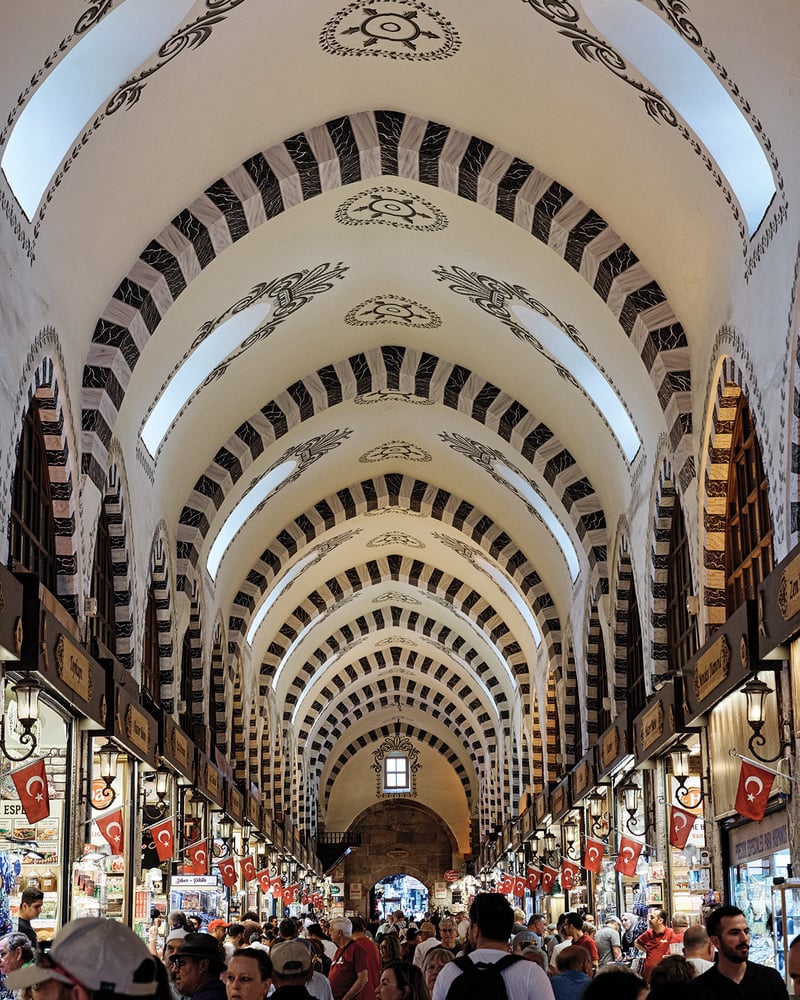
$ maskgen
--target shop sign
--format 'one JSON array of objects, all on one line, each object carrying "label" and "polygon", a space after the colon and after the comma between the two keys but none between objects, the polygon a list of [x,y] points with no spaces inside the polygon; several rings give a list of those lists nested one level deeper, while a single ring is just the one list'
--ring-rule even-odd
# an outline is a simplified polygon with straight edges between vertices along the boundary
[{"label": "shop sign", "polygon": [[343,897],[345,888],[344,883],[336,882],[332,882],[330,885],[330,895],[334,897]]},{"label": "shop sign", "polygon": [[756,859],[765,858],[780,851],[789,850],[788,814],[784,808],[763,818],[761,822],[756,823],[750,822],[729,831],[729,856],[732,865],[740,865]]},{"label": "shop sign", "polygon": [[634,752],[638,764],[662,751],[682,726],[683,720],[680,692],[680,680],[667,682],[655,693],[646,706],[635,718],[633,724]]},{"label": "shop sign", "polygon": [[171,731],[170,748],[172,760],[179,766],[184,773],[190,771],[192,763],[192,747],[188,738],[176,725]]},{"label": "shop sign", "polygon": [[773,651],[775,647],[795,637],[800,631],[800,545],[785,557],[758,587],[758,615],[759,653],[761,657],[765,657]]},{"label": "shop sign", "polygon": [[125,716],[125,732],[129,742],[139,749],[145,755],[149,752],[151,738],[150,723],[147,717],[133,705],[129,703]]},{"label": "shop sign", "polygon": [[256,831],[261,831],[261,802],[252,793],[247,798],[246,807],[247,818]]},{"label": "shop sign", "polygon": [[57,617],[43,607],[42,602],[26,602],[26,642],[36,634],[38,668],[42,677],[82,714],[97,725],[102,725],[106,690],[106,681],[104,669],[78,642],[67,630]]},{"label": "shop sign", "polygon": [[571,807],[569,790],[569,776],[567,776],[552,790],[551,799],[552,819],[555,821],[559,820]]},{"label": "shop sign", "polygon": [[172,875],[170,879],[170,885],[173,890],[178,888],[200,890],[217,889],[219,885],[217,876],[177,875]]},{"label": "shop sign", "polygon": [[240,790],[229,783],[226,789],[226,808],[231,817],[238,825],[242,825],[244,818],[244,803],[243,796]]},{"label": "shop sign", "polygon": [[22,622],[23,586],[10,571],[4,567],[0,565],[0,659],[18,660],[21,656],[23,633]]},{"label": "shop sign", "polygon": [[599,749],[598,778],[606,775],[628,752],[627,729],[627,714],[624,710],[618,714],[615,720],[605,731],[600,738]]},{"label": "shop sign", "polygon": [[549,812],[549,805],[548,794],[546,790],[544,790],[536,797],[535,804],[535,814],[537,825],[540,825]]},{"label": "shop sign", "polygon": [[91,700],[93,686],[88,657],[81,651],[62,633],[58,637],[55,647],[55,655],[57,675],[69,689],[86,702]]},{"label": "shop sign", "polygon": [[760,669],[756,647],[758,625],[756,613],[756,602],[751,600],[743,603],[719,629],[711,641],[696,654],[683,669],[687,679],[685,683],[686,723],[691,725],[750,675],[751,671]]},{"label": "shop sign", "polygon": [[594,766],[594,747],[590,750],[575,767],[572,772],[572,796],[573,804],[577,804],[589,791],[595,785]]}]

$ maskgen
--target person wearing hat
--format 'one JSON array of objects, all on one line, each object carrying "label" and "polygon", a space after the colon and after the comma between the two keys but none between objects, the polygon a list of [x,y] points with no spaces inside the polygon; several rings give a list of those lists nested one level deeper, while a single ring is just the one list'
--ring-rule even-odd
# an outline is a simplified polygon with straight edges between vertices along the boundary
[{"label": "person wearing hat", "polygon": [[312,975],[311,953],[301,941],[295,939],[276,942],[269,953],[272,963],[272,979],[276,988],[272,996],[276,1000],[305,1000],[312,997],[305,987]]},{"label": "person wearing hat", "polygon": [[163,966],[136,934],[120,922],[97,917],[84,917],[70,921],[60,929],[47,952],[39,952],[35,962],[7,975],[6,986],[14,991],[35,987],[37,1000],[132,1000],[159,994],[160,1000],[167,1000],[168,992]]},{"label": "person wearing hat", "polygon": [[219,918],[210,921],[208,928],[208,933],[215,937],[223,947],[226,961],[231,958],[236,948],[233,943],[226,940],[229,928],[231,924]]},{"label": "person wearing hat", "polygon": [[429,921],[425,921],[420,926],[417,941],[417,945],[414,952],[413,963],[422,969],[424,959],[427,952],[440,945],[440,941],[436,938],[436,928],[433,923]]},{"label": "person wearing hat", "polygon": [[227,1000],[226,988],[219,975],[226,969],[225,954],[221,943],[213,934],[190,933],[184,938],[180,951],[171,958],[171,966],[175,967],[175,984],[180,993],[195,1000]]}]

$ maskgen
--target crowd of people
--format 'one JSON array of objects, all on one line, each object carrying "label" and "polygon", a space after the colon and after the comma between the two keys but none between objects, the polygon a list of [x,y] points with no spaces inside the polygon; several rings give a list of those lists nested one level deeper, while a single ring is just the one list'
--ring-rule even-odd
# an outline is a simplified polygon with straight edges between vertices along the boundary
[{"label": "crowd of people", "polygon": [[[398,910],[386,920],[337,917],[327,920],[275,918],[262,925],[253,913],[234,923],[215,918],[202,930],[182,912],[171,913],[163,936],[157,920],[148,945],[120,922],[98,918],[79,918],[65,925],[50,943],[39,945],[20,929],[0,938],[0,969],[6,990],[17,1000],[260,1000],[302,1000],[312,997],[322,1000],[516,1000],[726,1000],[730,997],[782,1000],[790,995],[777,970],[749,961],[750,933],[744,913],[732,905],[713,909],[705,925],[672,919],[659,906],[650,908],[647,929],[626,938],[625,918],[609,917],[599,929],[582,914],[565,912],[556,925],[547,924],[543,915],[516,912],[501,893],[479,893],[472,901],[468,913],[432,915],[417,925]],[[796,992],[800,987],[800,935],[791,944],[787,958],[789,975]]]}]

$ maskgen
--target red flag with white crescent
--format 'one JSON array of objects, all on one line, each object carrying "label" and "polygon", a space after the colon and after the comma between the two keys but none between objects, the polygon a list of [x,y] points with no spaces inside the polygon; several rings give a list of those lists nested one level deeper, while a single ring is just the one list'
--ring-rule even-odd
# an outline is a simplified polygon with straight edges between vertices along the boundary
[{"label": "red flag with white crescent", "polygon": [[524,897],[524,894],[526,886],[526,880],[520,876],[513,879],[513,896],[520,898]]},{"label": "red flag with white crescent", "polygon": [[546,894],[551,892],[553,884],[558,873],[558,870],[546,865],[542,865],[541,891]]},{"label": "red flag with white crescent", "polygon": [[159,860],[163,862],[173,857],[174,851],[174,832],[172,819],[170,818],[150,826],[150,831]]},{"label": "red flag with white crescent", "polygon": [[223,885],[228,886],[232,886],[237,883],[237,878],[233,856],[228,856],[218,861],[218,866]]},{"label": "red flag with white crescent", "polygon": [[566,859],[562,859],[560,872],[562,889],[567,890],[572,889],[575,883],[577,877],[580,871],[580,866]]},{"label": "red flag with white crescent", "polygon": [[531,893],[534,893],[540,882],[542,877],[542,872],[538,869],[530,865],[527,870],[527,884]]},{"label": "red flag with white crescent", "polygon": [[29,764],[10,773],[28,823],[33,824],[50,816],[50,808],[45,759],[42,757]]},{"label": "red flag with white crescent", "polygon": [[275,898],[281,895],[283,891],[283,882],[281,876],[277,876],[272,878],[271,883],[271,887],[270,891]]},{"label": "red flag with white crescent", "polygon": [[206,841],[201,841],[185,849],[191,863],[192,874],[199,875],[206,875],[208,872],[208,850]]},{"label": "red flag with white crescent", "polygon": [[676,806],[670,806],[669,844],[679,850],[684,849],[692,830],[696,818],[695,814]]},{"label": "red flag with white crescent", "polygon": [[256,877],[260,885],[261,890],[266,893],[270,891],[271,885],[270,869],[264,869],[256,873]]},{"label": "red flag with white crescent", "polygon": [[240,869],[245,882],[250,882],[256,878],[255,861],[253,855],[242,858],[240,861]]},{"label": "red flag with white crescent", "polygon": [[739,782],[735,802],[735,809],[741,815],[757,822],[763,819],[766,811],[767,802],[774,780],[774,775],[758,766],[742,760]]},{"label": "red flag with white crescent", "polygon": [[602,841],[591,838],[587,838],[585,848],[583,868],[596,874],[602,870],[602,864],[605,851],[605,845]]},{"label": "red flag with white crescent", "polygon": [[120,855],[124,853],[124,837],[122,813],[122,809],[118,809],[112,813],[104,816],[96,820],[97,825],[102,835],[110,845],[112,855]]},{"label": "red flag with white crescent", "polygon": [[291,904],[294,900],[299,884],[292,885],[289,885],[284,888],[282,896],[285,904]]},{"label": "red flag with white crescent", "polygon": [[635,876],[637,864],[643,847],[643,843],[622,835],[619,844],[618,855],[615,867],[616,870],[625,875],[631,877]]},{"label": "red flag with white crescent", "polygon": [[508,873],[505,873],[501,881],[499,891],[504,894],[509,894],[513,892],[514,888],[514,879],[512,875]]}]

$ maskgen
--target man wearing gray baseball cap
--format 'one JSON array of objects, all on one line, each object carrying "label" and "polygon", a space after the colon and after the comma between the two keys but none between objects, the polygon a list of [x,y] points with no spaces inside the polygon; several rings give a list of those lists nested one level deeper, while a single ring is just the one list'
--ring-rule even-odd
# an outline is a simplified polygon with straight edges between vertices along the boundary
[{"label": "man wearing gray baseball cap", "polygon": [[131,1000],[158,995],[159,1000],[168,1000],[169,991],[165,970],[137,935],[123,924],[112,920],[91,917],[75,919],[66,924],[55,937],[50,948],[39,952],[34,963],[8,974],[5,985],[12,990],[36,987],[36,1000]]},{"label": "man wearing gray baseball cap", "polygon": [[305,987],[312,975],[312,966],[310,953],[305,944],[295,939],[276,943],[270,950],[270,957],[272,964],[272,979],[276,989],[269,1000],[304,1000],[312,996]]}]

